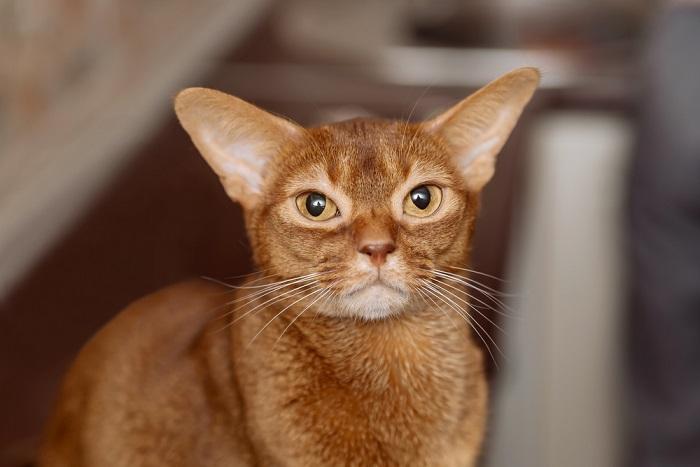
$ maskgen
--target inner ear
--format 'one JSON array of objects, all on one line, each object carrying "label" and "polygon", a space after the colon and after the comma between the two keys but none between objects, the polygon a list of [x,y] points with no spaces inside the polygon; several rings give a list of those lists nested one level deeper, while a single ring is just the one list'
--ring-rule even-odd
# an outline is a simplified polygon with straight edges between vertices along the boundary
[{"label": "inner ear", "polygon": [[260,201],[266,176],[271,170],[271,164],[280,153],[285,145],[302,137],[303,129],[293,123],[264,111],[240,99],[215,90],[203,88],[189,88],[180,92],[175,99],[175,110],[180,122],[204,158],[219,177],[228,195],[248,209],[253,207]]},{"label": "inner ear", "polygon": [[492,82],[437,117],[422,124],[425,130],[441,137],[453,153],[454,162],[463,175],[466,187],[472,191],[480,191],[493,175],[497,156],[518,120],[525,106],[531,98],[539,82],[539,71],[534,68],[521,68],[510,72]]}]

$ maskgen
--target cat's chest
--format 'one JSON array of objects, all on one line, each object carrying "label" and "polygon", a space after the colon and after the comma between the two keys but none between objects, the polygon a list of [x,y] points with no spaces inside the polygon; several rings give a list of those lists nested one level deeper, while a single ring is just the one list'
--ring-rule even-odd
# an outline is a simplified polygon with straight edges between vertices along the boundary
[{"label": "cat's chest", "polygon": [[[383,455],[395,460],[400,459],[399,465],[408,465],[438,450],[451,449],[464,424],[464,414],[470,403],[470,389],[477,374],[470,374],[470,349],[468,345],[443,346],[433,345],[425,347],[399,347],[395,352],[372,354],[357,353],[347,366],[339,365],[331,369],[322,367],[315,376],[313,386],[318,388],[313,406],[320,408],[315,414],[321,419],[333,419],[337,421],[326,433],[323,427],[309,427],[327,439],[331,437],[344,440],[343,445],[333,448],[340,452],[364,452],[364,456]],[[296,413],[300,419],[308,417],[313,411],[303,410]],[[391,463],[385,460],[376,465]]]},{"label": "cat's chest", "polygon": [[363,374],[356,374],[354,380],[346,382],[346,389],[359,402],[368,418],[374,421],[375,426],[392,426],[392,432],[399,436],[419,436],[434,432],[434,427],[448,428],[458,423],[461,409],[464,404],[470,382],[469,366],[469,346],[454,346],[449,348],[439,345],[432,345],[416,349],[412,349],[391,355],[382,355],[367,363],[370,368]]},{"label": "cat's chest", "polygon": [[[295,338],[296,333],[289,332],[289,346],[280,340],[272,352],[274,342],[262,344],[240,361],[246,370],[242,379],[247,405],[246,409],[256,442],[274,460],[284,465],[333,465],[343,459],[363,459],[363,465],[430,465],[416,461],[439,452],[460,449],[465,416],[473,402],[478,379],[482,377],[479,359],[466,334],[461,332],[429,331],[406,328],[393,330],[390,334],[350,340],[337,339],[320,347]],[[283,459],[300,459],[298,464],[283,462]]]}]

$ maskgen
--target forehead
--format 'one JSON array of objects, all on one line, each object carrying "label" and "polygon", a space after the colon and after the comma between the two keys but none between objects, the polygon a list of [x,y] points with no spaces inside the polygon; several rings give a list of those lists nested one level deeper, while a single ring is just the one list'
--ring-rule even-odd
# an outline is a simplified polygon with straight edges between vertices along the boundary
[{"label": "forehead", "polygon": [[340,189],[357,202],[389,196],[398,185],[413,177],[425,182],[451,181],[455,175],[446,150],[439,140],[421,131],[419,126],[400,122],[365,119],[356,119],[308,130],[306,140],[288,154],[282,172],[282,184],[298,185],[304,181],[322,178],[335,187]]}]

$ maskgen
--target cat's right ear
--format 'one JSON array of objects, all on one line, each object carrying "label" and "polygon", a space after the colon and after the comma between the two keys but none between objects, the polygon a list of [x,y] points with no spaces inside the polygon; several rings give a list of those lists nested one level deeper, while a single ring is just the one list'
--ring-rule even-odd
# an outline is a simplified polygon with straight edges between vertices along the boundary
[{"label": "cat's right ear", "polygon": [[175,110],[179,120],[199,151],[220,179],[228,195],[247,209],[254,207],[261,197],[266,174],[269,170],[269,165],[278,154],[283,145],[294,139],[301,138],[303,133],[302,128],[288,121],[270,114],[240,99],[215,90],[203,88],[189,88],[180,92],[175,99]]},{"label": "cat's right ear", "polygon": [[452,150],[456,166],[463,175],[466,187],[473,192],[479,192],[494,174],[496,158],[509,136],[525,107],[532,97],[540,81],[540,74],[537,69],[528,67],[514,70],[497,79],[435,118],[424,123],[424,128],[429,132],[441,136]]}]

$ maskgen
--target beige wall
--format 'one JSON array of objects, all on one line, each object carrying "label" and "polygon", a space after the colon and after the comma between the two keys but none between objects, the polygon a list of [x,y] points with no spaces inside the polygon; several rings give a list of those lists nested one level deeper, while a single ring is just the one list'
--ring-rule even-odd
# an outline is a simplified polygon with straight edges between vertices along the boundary
[{"label": "beige wall", "polygon": [[500,385],[495,394],[495,413],[489,466],[548,467],[613,467],[618,466],[621,446],[620,421],[622,410],[618,393],[622,373],[620,335],[624,295],[623,270],[624,254],[621,241],[626,165],[631,150],[632,132],[628,121],[604,113],[560,112],[546,115],[534,126],[529,149],[526,195],[518,214],[520,225],[510,277],[513,307],[517,317],[508,321],[505,351],[509,361],[499,375]]}]

